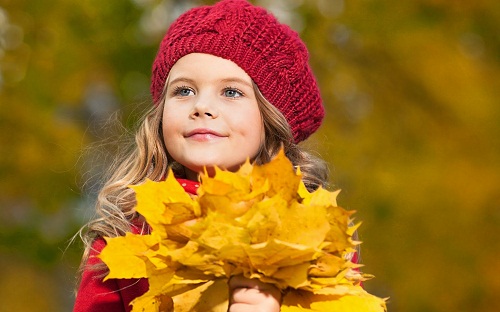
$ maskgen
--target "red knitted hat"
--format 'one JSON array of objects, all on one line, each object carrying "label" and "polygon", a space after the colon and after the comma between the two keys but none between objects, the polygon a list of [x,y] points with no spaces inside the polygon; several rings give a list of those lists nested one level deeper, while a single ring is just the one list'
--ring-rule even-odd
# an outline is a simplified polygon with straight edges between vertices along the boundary
[{"label": "red knitted hat", "polygon": [[233,61],[250,76],[266,99],[284,115],[290,126],[296,143],[305,139],[318,129],[324,116],[324,110],[317,83],[308,64],[308,51],[296,32],[286,25],[279,23],[275,17],[262,8],[254,6],[243,0],[223,0],[212,6],[203,6],[192,9],[183,14],[171,25],[162,41],[153,65],[151,91],[155,103],[160,100],[167,77],[172,66],[182,57],[191,53],[206,53]]}]

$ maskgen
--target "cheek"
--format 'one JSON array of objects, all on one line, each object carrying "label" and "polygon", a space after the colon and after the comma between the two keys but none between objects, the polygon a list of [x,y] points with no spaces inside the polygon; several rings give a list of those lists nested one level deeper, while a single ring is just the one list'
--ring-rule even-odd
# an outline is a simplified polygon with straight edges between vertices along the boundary
[{"label": "cheek", "polygon": [[179,132],[179,127],[178,122],[175,121],[179,119],[178,118],[174,118],[174,115],[172,111],[165,109],[164,110],[162,118],[162,130],[164,142],[168,150],[168,148],[172,141],[176,136],[174,135]]},{"label": "cheek", "polygon": [[242,126],[242,131],[244,135],[254,147],[258,144],[259,149],[264,144],[265,136],[264,126],[262,118],[260,112],[251,111],[241,121],[240,125]]},{"label": "cheek", "polygon": [[162,128],[163,138],[165,143],[165,145],[168,137],[167,135],[169,130],[170,125],[168,116],[164,109],[162,120]]}]

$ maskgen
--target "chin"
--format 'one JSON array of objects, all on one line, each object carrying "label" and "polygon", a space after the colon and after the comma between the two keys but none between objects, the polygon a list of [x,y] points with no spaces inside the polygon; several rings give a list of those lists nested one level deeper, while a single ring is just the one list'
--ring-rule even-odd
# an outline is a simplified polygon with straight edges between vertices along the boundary
[{"label": "chin", "polygon": [[[189,166],[190,170],[201,173],[205,173],[205,169],[209,175],[209,176],[213,176],[215,173],[215,167],[216,167],[223,170],[236,171],[240,168],[241,164],[240,165],[234,164],[230,164],[229,166],[221,164],[222,163],[212,162],[205,162],[201,163],[197,163],[191,166]],[[242,164],[244,163],[243,161]]]}]

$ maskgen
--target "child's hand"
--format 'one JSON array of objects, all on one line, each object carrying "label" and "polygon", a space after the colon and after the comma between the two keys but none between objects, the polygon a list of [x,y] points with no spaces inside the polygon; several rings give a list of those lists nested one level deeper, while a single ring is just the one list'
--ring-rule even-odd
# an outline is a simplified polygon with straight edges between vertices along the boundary
[{"label": "child's hand", "polygon": [[230,301],[228,312],[280,312],[281,292],[274,285],[266,284],[254,279],[248,279],[240,275],[232,277],[229,281],[229,287]]}]

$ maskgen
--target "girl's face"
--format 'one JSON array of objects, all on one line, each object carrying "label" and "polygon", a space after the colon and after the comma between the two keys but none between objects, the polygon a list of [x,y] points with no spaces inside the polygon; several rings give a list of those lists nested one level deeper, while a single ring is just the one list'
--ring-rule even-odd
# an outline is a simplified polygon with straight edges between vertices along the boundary
[{"label": "girl's face", "polygon": [[264,127],[251,79],[241,68],[231,61],[208,54],[194,53],[180,58],[171,69],[167,82],[163,116],[163,136],[168,153],[179,163],[185,167],[187,178],[195,179],[197,175],[206,166],[209,174],[213,173],[213,166],[234,171],[248,158],[252,159],[256,157],[264,140]]}]

